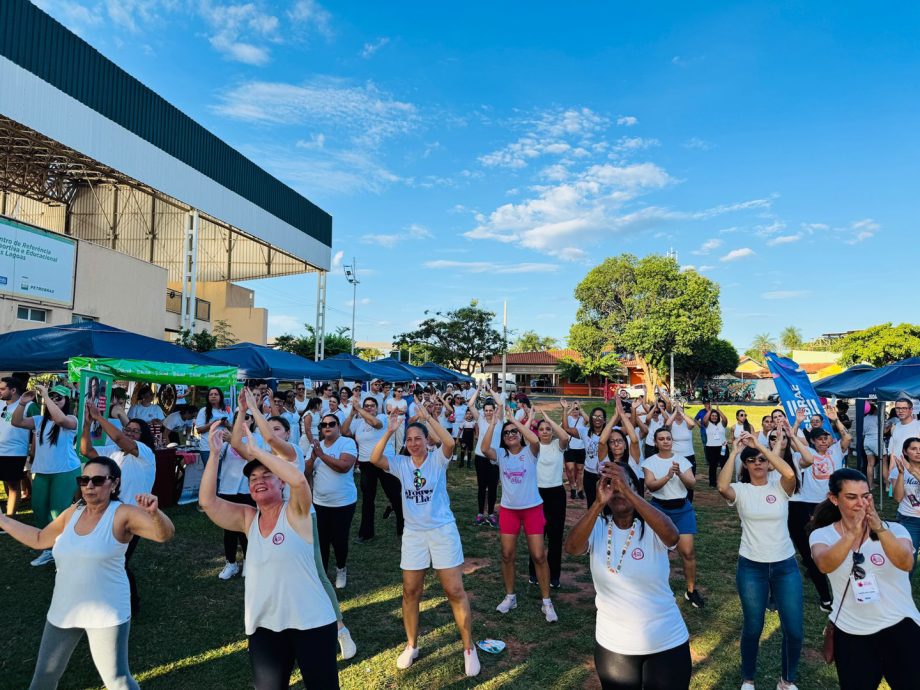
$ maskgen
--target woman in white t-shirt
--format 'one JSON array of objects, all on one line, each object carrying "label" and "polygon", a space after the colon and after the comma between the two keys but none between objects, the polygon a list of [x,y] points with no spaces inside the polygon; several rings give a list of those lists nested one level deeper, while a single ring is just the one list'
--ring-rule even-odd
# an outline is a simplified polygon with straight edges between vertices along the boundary
[{"label": "woman in white t-shirt", "polygon": [[[515,563],[517,539],[523,529],[542,595],[542,611],[548,623],[559,621],[550,598],[549,573],[543,537],[546,522],[537,480],[537,466],[541,440],[529,429],[530,418],[519,421],[508,407],[504,409],[504,424],[501,410],[496,413],[481,442],[480,450],[485,457],[498,464],[502,489],[499,523],[502,560],[502,575],[507,595],[495,609],[504,615],[517,606],[515,587]],[[497,424],[502,424],[501,442],[497,450],[489,443]]]},{"label": "woman in white t-shirt", "polygon": [[[403,397],[405,392],[404,384],[397,384],[393,389],[392,397],[385,400],[385,408],[382,412],[384,417],[394,411],[405,418],[408,408],[408,401]],[[405,440],[405,425],[394,434],[393,441],[392,454],[398,453],[402,450]]]},{"label": "woman in white t-shirt", "polygon": [[703,598],[696,588],[696,561],[694,539],[697,529],[695,513],[692,505],[687,498],[689,490],[695,485],[695,477],[691,464],[686,458],[675,455],[672,449],[673,443],[669,427],[663,426],[656,431],[653,439],[657,452],[643,461],[643,469],[646,488],[652,496],[652,503],[669,517],[675,524],[680,534],[677,549],[682,560],[686,583],[685,599],[696,608],[702,608],[704,604]]},{"label": "woman in white t-shirt", "polygon": [[916,654],[920,644],[920,614],[912,597],[909,572],[914,560],[913,546],[908,532],[902,525],[881,520],[876,511],[865,474],[844,467],[834,472],[828,480],[828,497],[815,511],[812,531],[809,539],[813,558],[822,572],[829,576],[834,597],[830,621],[833,625],[834,657],[840,688],[844,690],[860,690],[878,687],[884,676],[892,690],[917,688]]},{"label": "woman in white t-shirt", "polygon": [[479,447],[487,429],[491,426],[494,430],[490,443],[493,448],[499,448],[501,439],[501,428],[491,423],[498,404],[494,398],[488,397],[484,401],[481,413],[476,408],[475,404],[468,407],[477,425],[478,439],[474,461],[477,479],[477,488],[478,512],[474,522],[478,526],[487,525],[498,528],[498,516],[495,511],[495,507],[499,477],[498,467],[482,454]]},{"label": "woman in white t-shirt", "polygon": [[[684,415],[683,405],[675,404],[666,424],[672,433],[672,451],[676,456],[686,458],[690,463],[695,476],[696,470],[696,462],[692,430],[697,424],[691,417]],[[694,489],[688,489],[688,499],[692,504],[694,496]]]},{"label": "woman in white t-shirt", "polygon": [[[899,503],[897,512],[899,523],[905,527],[910,535],[913,544],[915,555],[920,547],[920,438],[912,437],[905,440],[901,455],[892,454],[891,472],[889,478],[892,484],[894,500]],[[916,557],[910,571],[912,575],[916,564]]]},{"label": "woman in white t-shirt", "polygon": [[[408,455],[387,456],[389,440],[404,421],[397,413],[388,418],[387,432],[378,442],[371,455],[369,462],[401,480],[403,508],[406,522],[402,541],[400,566],[403,571],[403,590],[402,615],[408,644],[396,661],[397,668],[406,669],[418,658],[418,631],[419,605],[423,592],[425,575],[429,566],[435,569],[451,608],[464,648],[464,668],[467,676],[478,676],[481,666],[472,640],[469,598],[464,590],[462,567],[464,560],[461,540],[447,492],[447,470],[454,447],[454,439],[429,412],[419,396],[415,397],[415,410],[418,420],[407,427],[405,445]],[[440,448],[429,449],[429,426],[440,439]]]},{"label": "woman in white t-shirt", "polygon": [[227,411],[222,389],[216,387],[208,388],[207,404],[199,410],[195,422],[195,429],[199,436],[199,451],[208,452],[209,447],[208,436],[211,425],[217,420],[223,420],[221,427],[230,430],[230,425],[228,421],[232,415]]},{"label": "woman in white t-shirt", "polygon": [[609,463],[604,466],[595,501],[571,530],[565,544],[565,551],[572,555],[590,554],[590,567],[596,595],[595,666],[603,689],[636,688],[666,688],[670,690],[684,690],[689,687],[692,666],[688,631],[669,585],[670,568],[668,554],[678,542],[679,533],[672,521],[662,512],[645,501],[636,491],[637,480],[628,466]]},{"label": "woman in white t-shirt", "polygon": [[598,460],[600,470],[608,462],[626,465],[631,469],[639,480],[638,489],[640,495],[644,495],[644,481],[642,477],[640,443],[629,415],[625,413],[621,400],[619,396],[615,397],[616,413],[608,422],[601,435],[598,447]]},{"label": "woman in white t-shirt", "polygon": [[[75,449],[77,418],[70,413],[70,389],[62,385],[56,385],[49,390],[43,386],[37,385],[35,390],[23,393],[10,421],[14,427],[34,430],[35,449],[32,467],[32,489],[31,500],[34,518],[32,523],[42,529],[65,511],[73,502],[75,481],[80,471],[80,462]],[[41,395],[46,409],[41,416],[24,417],[24,412],[35,399],[37,390]],[[31,562],[33,566],[45,565],[53,560],[52,550],[48,547]]]},{"label": "woman in white t-shirt", "polygon": [[566,478],[568,482],[570,493],[569,498],[573,500],[577,497],[585,498],[582,486],[582,476],[585,459],[585,448],[578,429],[586,427],[586,417],[577,400],[566,410],[566,400],[560,400],[565,422],[562,426],[575,432],[574,434],[569,431],[570,440],[564,456],[564,465]]},{"label": "woman in white t-shirt", "polygon": [[313,444],[320,438],[318,425],[321,417],[322,417],[323,399],[319,397],[314,397],[309,400],[305,411],[301,418],[301,434],[299,444],[305,455],[311,453]]},{"label": "woman in white t-shirt", "polygon": [[732,438],[733,442],[737,442],[740,438],[742,434],[746,432],[753,435],[755,431],[753,426],[750,422],[746,410],[740,409],[736,411],[736,422],[732,427]]},{"label": "woman in white t-shirt", "polygon": [[702,424],[705,428],[705,434],[706,440],[704,448],[704,453],[708,468],[709,486],[715,488],[717,484],[717,475],[726,461],[727,447],[726,430],[728,426],[728,419],[717,404],[705,418]]},{"label": "woman in white t-shirt", "polygon": [[598,406],[593,408],[588,417],[587,427],[573,428],[567,424],[570,414],[567,407],[563,407],[563,417],[564,423],[561,427],[571,436],[577,434],[584,445],[585,453],[585,460],[583,468],[583,489],[587,505],[590,506],[594,503],[596,486],[598,479],[598,447],[600,440],[600,436],[607,422],[606,409]]},{"label": "woman in white t-shirt", "polygon": [[[566,496],[563,484],[563,473],[564,453],[570,439],[569,435],[543,411],[543,418],[537,426],[537,436],[540,442],[537,466],[537,483],[545,519],[544,535],[547,541],[547,559],[551,589],[560,588],[562,550],[566,513]],[[538,584],[537,570],[532,557],[529,561],[530,584],[534,585]]]},{"label": "woman in white t-shirt", "polygon": [[[802,582],[795,556],[795,549],[786,527],[789,501],[796,489],[796,472],[788,463],[746,432],[733,447],[730,459],[721,470],[718,479],[718,493],[737,509],[742,525],[742,532],[736,576],[736,583],[742,608],[741,657],[742,690],[754,690],[758,651],[768,605],[772,601],[779,615],[782,632],[782,668],[777,690],[788,690],[795,687],[804,633]],[[735,454],[741,456],[742,468],[738,482],[731,483]],[[769,479],[770,467],[780,476],[778,480]],[[773,430],[772,434],[783,435],[783,430]]]},{"label": "woman in white t-shirt", "polygon": [[[791,499],[788,525],[790,535],[820,598],[820,608],[826,612],[830,611],[832,600],[827,578],[811,558],[807,528],[817,507],[827,496],[829,479],[833,472],[843,467],[845,463],[845,453],[849,447],[851,438],[843,425],[839,423],[835,409],[827,407],[827,415],[837,427],[841,435],[840,441],[836,443],[826,430],[820,427],[810,432],[811,453],[802,455],[799,461],[801,476],[801,488]],[[796,423],[790,430],[796,432],[802,417],[797,414]]]}]

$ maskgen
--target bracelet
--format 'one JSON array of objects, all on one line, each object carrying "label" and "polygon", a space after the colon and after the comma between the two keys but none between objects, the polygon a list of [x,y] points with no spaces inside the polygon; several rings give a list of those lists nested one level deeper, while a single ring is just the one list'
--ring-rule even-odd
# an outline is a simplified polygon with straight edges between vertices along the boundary
[{"label": "bracelet", "polygon": [[882,526],[880,529],[876,530],[875,531],[877,535],[880,535],[882,533],[890,531],[886,527]]}]

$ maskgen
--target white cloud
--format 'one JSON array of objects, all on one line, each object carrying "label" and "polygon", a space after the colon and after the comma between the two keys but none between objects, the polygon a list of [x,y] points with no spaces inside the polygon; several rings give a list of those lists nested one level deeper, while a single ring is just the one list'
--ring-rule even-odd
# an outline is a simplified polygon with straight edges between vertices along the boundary
[{"label": "white cloud", "polygon": [[616,124],[620,126],[633,126],[638,124],[638,119],[633,116],[619,116],[616,121]]},{"label": "white cloud", "polygon": [[850,223],[849,230],[853,236],[847,242],[847,244],[858,244],[873,237],[881,228],[880,224],[870,218],[860,220]]},{"label": "white cloud", "polygon": [[255,3],[237,4],[216,3],[211,0],[201,0],[198,5],[200,15],[212,32],[208,40],[212,47],[228,59],[258,66],[266,64],[270,59],[269,43],[281,41],[280,22],[277,17],[260,9]]},{"label": "white cloud", "polygon": [[96,26],[102,23],[103,17],[101,13],[82,4],[75,0],[32,0],[34,4],[78,34],[83,34],[88,28]]},{"label": "white cloud", "polygon": [[292,22],[300,26],[315,30],[328,39],[334,35],[331,26],[332,17],[330,13],[317,2],[314,0],[298,0],[288,12],[288,16]]},{"label": "white cloud", "polygon": [[659,140],[654,138],[630,137],[621,137],[614,146],[615,150],[620,152],[641,150],[661,145]]},{"label": "white cloud", "polygon": [[379,193],[388,186],[404,180],[395,174],[371,152],[356,147],[345,149],[332,149],[328,147],[310,151],[300,148],[295,151],[288,147],[271,144],[242,146],[241,151],[254,161],[308,197],[315,197],[318,190],[333,195],[347,195],[359,192]]},{"label": "white cloud", "polygon": [[366,59],[371,57],[391,41],[388,37],[382,37],[372,42],[365,43],[361,52],[361,57]]},{"label": "white cloud", "polygon": [[801,232],[793,235],[788,235],[778,236],[773,238],[767,242],[767,246],[775,246],[779,245],[788,244],[800,241],[802,238]]},{"label": "white cloud", "polygon": [[376,244],[383,247],[391,248],[404,241],[428,239],[433,236],[431,232],[423,226],[416,224],[412,224],[406,228],[404,232],[393,234],[365,234],[360,239],[361,243]]},{"label": "white cloud", "polygon": [[702,139],[695,137],[690,138],[681,145],[687,149],[704,151],[709,149],[713,146],[711,143]]},{"label": "white cloud", "polygon": [[560,266],[555,264],[541,263],[528,263],[506,264],[494,262],[467,262],[448,260],[433,260],[424,263],[426,268],[435,269],[453,269],[471,273],[482,273],[511,274],[556,272]]},{"label": "white cloud", "polygon": [[692,251],[693,254],[698,255],[705,255],[720,247],[724,244],[723,240],[716,238],[707,240],[697,249]]},{"label": "white cloud", "polygon": [[325,146],[325,135],[321,133],[311,135],[309,140],[300,139],[295,144],[296,147],[309,150],[323,149]]},{"label": "white cloud", "polygon": [[761,298],[768,300],[774,300],[793,299],[803,297],[808,295],[810,291],[782,290],[778,290],[776,291],[770,291],[761,293]]},{"label": "white cloud", "polygon": [[331,263],[331,267],[334,269],[340,267],[344,256],[344,250],[339,250],[333,255]]},{"label": "white cloud", "polygon": [[720,258],[720,261],[725,262],[731,262],[756,255],[753,249],[745,247],[733,250]]}]

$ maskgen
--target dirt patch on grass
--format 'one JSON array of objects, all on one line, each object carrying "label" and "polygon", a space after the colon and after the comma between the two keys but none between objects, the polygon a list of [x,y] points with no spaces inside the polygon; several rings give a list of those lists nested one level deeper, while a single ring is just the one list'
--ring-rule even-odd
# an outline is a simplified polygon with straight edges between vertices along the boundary
[{"label": "dirt patch on grass", "polygon": [[490,567],[492,563],[492,560],[487,558],[465,558],[462,568],[463,575],[469,575],[481,569]]},{"label": "dirt patch on grass", "polygon": [[538,646],[536,643],[523,643],[513,638],[505,639],[506,645],[506,650],[508,654],[508,659],[515,664],[519,663],[526,659],[530,656],[532,650]]}]

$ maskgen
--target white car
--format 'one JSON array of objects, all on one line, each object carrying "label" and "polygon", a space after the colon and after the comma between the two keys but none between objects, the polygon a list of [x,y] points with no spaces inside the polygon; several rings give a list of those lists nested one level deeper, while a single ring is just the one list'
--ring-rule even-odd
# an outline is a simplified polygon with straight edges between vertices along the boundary
[{"label": "white car", "polygon": [[620,389],[621,390],[625,390],[630,398],[635,398],[639,397],[644,399],[646,395],[646,384],[636,384]]}]

